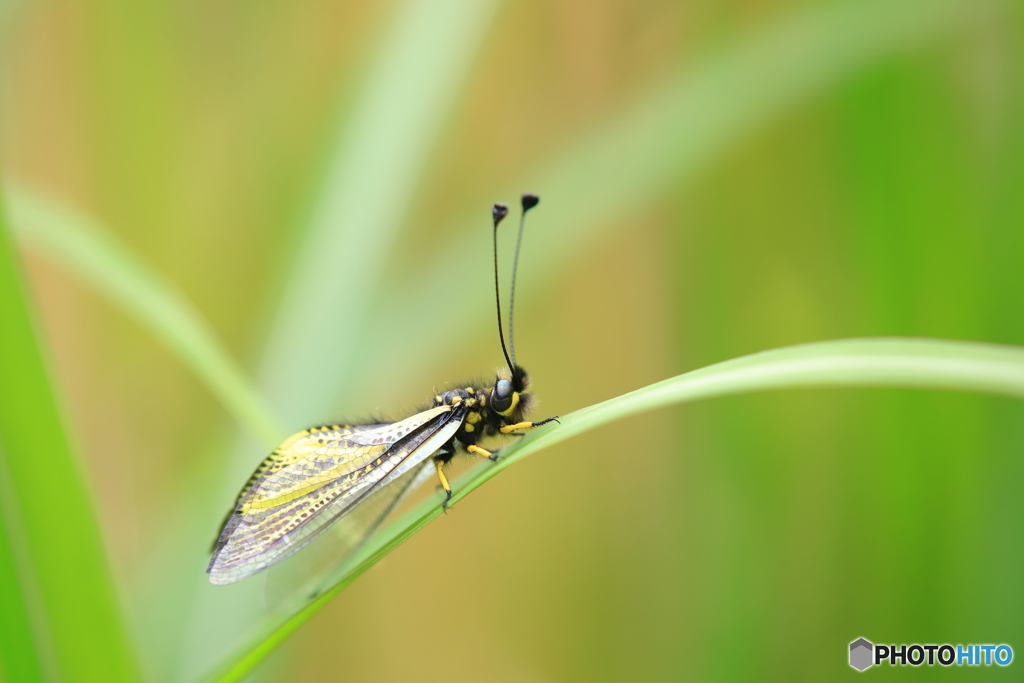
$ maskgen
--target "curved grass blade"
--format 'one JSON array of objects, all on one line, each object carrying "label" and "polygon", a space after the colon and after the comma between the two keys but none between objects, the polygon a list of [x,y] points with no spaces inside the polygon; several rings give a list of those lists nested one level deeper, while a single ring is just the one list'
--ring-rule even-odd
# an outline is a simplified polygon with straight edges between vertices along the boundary
[{"label": "curved grass blade", "polygon": [[[776,349],[734,359],[683,374],[560,417],[560,424],[546,426],[505,448],[497,464],[483,463],[470,470],[453,485],[453,504],[507,468],[531,454],[582,433],[638,413],[675,404],[731,395],[783,389],[834,387],[893,387],[961,391],[994,394],[1024,399],[1024,348],[972,342],[903,338],[880,338],[826,341]],[[236,661],[209,681],[228,683],[241,680],[284,639],[373,564],[441,513],[440,496],[435,496],[380,532],[352,561],[352,566],[335,587],[282,623],[272,626]]]},{"label": "curved grass blade", "polygon": [[[657,87],[512,187],[535,190],[545,197],[543,207],[533,218],[533,243],[543,242],[543,249],[534,248],[521,264],[520,296],[545,289],[553,273],[561,272],[583,245],[630,224],[625,218],[666,191],[679,189],[746,139],[778,120],[787,112],[879,60],[940,38],[979,29],[979,24],[998,16],[1007,3],[997,0],[846,0],[838,2],[808,3],[754,34],[739,37],[729,48],[675,74]],[[355,374],[351,381],[334,384],[348,391],[375,383],[387,384],[450,353],[443,332],[457,324],[464,311],[487,310],[490,303],[485,288],[469,288],[460,295],[460,306],[440,309],[430,304],[445,296],[447,283],[433,276],[452,263],[471,263],[480,259],[480,244],[464,237],[479,233],[482,219],[475,210],[454,239],[406,281],[416,283],[415,287],[394,288],[392,296],[375,307],[366,329],[377,329],[395,319],[420,332],[416,345],[403,345],[401,338],[373,336],[374,353],[393,360],[386,369],[390,376]]]},{"label": "curved grass blade", "polygon": [[428,459],[399,479],[377,491],[340,520],[332,523],[327,531],[299,553],[271,568],[266,579],[266,602],[268,611],[289,616],[309,602],[335,586],[351,567],[351,560],[357,556],[359,548],[370,540],[398,506],[421,485],[435,476],[432,462]]},{"label": "curved grass blade", "polygon": [[[21,275],[8,240],[8,231],[0,208],[0,328],[4,344],[0,362],[0,465],[3,479],[3,524],[8,538],[17,538],[16,578],[6,577],[2,580],[6,591],[14,580],[21,585],[21,596],[28,602],[26,615],[31,616],[34,649],[45,661],[45,673],[63,681],[137,681],[140,677],[122,620],[97,518],[69,440],[62,427],[62,416],[53,392],[44,356],[37,343],[31,311],[25,301]],[[11,656],[21,659],[19,667],[30,672],[41,668],[26,660],[32,652],[10,653],[24,637],[0,642],[5,671],[16,665]],[[8,610],[6,601],[0,609]]]},{"label": "curved grass blade", "polygon": [[279,440],[281,431],[252,384],[220,342],[212,329],[185,297],[103,228],[99,221],[44,193],[24,187],[16,187],[9,195],[16,234],[27,246],[76,274],[121,307],[149,329],[211,392],[231,414],[271,448]]}]

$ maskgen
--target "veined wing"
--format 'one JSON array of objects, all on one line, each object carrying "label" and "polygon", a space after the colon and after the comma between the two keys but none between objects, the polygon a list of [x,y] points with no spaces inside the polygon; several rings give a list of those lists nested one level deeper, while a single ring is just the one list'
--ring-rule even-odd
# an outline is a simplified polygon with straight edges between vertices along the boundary
[{"label": "veined wing", "polygon": [[400,422],[368,428],[327,428],[300,432],[286,441],[268,457],[243,489],[233,512],[226,521],[214,550],[208,570],[212,584],[231,583],[264,569],[293,552],[322,532],[332,522],[348,512],[377,487],[389,484],[422,462],[453,436],[462,420],[464,410],[441,406],[420,413]]},{"label": "veined wing", "polygon": [[390,515],[420,486],[435,477],[433,463],[427,458],[388,485],[375,487],[360,503],[327,527],[325,531],[304,547],[300,556],[288,558],[270,568],[266,586],[267,607],[272,612],[285,614],[294,612],[298,603],[308,602],[335,585],[350,567],[350,562]]},{"label": "veined wing", "polygon": [[212,555],[216,556],[224,544],[238,520],[232,521],[243,502],[248,498],[251,490],[259,485],[269,477],[309,455],[309,451],[303,447],[303,443],[315,438],[318,443],[320,438],[344,439],[353,436],[357,433],[377,429],[393,423],[379,423],[366,425],[337,425],[311,428],[295,434],[279,446],[266,458],[259,465],[237,495],[235,503],[222,522],[218,534],[211,548]]}]

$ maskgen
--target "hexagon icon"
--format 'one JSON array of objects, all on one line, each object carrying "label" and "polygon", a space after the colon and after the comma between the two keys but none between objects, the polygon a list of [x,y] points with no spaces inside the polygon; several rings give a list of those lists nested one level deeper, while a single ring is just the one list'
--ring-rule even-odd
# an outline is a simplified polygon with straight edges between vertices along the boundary
[{"label": "hexagon icon", "polygon": [[862,637],[850,643],[849,650],[849,665],[859,671],[863,671],[873,665],[873,644]]}]

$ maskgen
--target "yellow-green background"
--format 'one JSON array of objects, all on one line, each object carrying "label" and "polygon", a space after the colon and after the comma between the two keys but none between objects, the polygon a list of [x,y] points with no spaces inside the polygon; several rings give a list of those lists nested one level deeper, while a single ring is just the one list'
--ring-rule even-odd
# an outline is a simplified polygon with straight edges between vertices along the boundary
[{"label": "yellow-green background", "polygon": [[[517,326],[519,358],[534,377],[541,416],[564,413],[703,365],[768,348],[828,338],[886,335],[929,336],[1024,345],[1024,17],[1019,3],[982,0],[715,1],[165,2],[7,0],[0,8],[0,169],[7,185],[46,192],[89,212],[191,301],[251,377],[259,379],[281,424],[279,438],[318,421],[407,412],[447,381],[490,375],[500,360],[490,303],[489,205],[530,189],[543,197],[527,228]],[[858,675],[845,664],[848,642],[1009,643],[1024,657],[1024,409],[1013,400],[901,390],[816,390],[723,399],[634,417],[562,444],[509,469],[365,574],[261,667],[259,681],[502,681],[823,680]],[[57,388],[96,507],[130,633],[147,681],[191,681],[218,661],[202,624],[224,596],[203,583],[204,553],[237,484],[266,451],[150,332],[40,249],[21,250]],[[285,396],[273,391],[267,349],[282,311],[297,295],[315,337],[320,316],[351,320],[337,372],[328,353]],[[344,291],[341,309],[317,303],[317,288],[295,291],[318,209],[333,195],[351,198],[345,246],[322,264],[345,272],[351,253],[373,272]],[[1022,661],[1008,670],[871,670],[865,676],[922,680],[938,676],[1011,680]],[[356,165],[339,181],[338,158]]]}]

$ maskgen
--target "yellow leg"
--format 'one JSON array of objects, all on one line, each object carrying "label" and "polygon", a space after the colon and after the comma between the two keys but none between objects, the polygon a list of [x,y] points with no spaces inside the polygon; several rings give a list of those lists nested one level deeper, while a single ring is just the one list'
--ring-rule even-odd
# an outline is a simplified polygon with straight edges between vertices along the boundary
[{"label": "yellow leg", "polygon": [[503,434],[507,434],[517,430],[537,427],[552,421],[558,421],[556,417],[550,417],[538,422],[520,422],[515,424],[502,426],[499,431]]},{"label": "yellow leg", "polygon": [[493,453],[474,444],[467,447],[467,451],[472,454],[487,458],[493,461],[497,461],[497,456]]},{"label": "yellow leg", "polygon": [[442,505],[443,508],[446,508],[452,496],[452,491],[449,483],[443,471],[444,463],[438,459],[435,463],[436,473],[441,484],[446,493],[446,498]]}]

